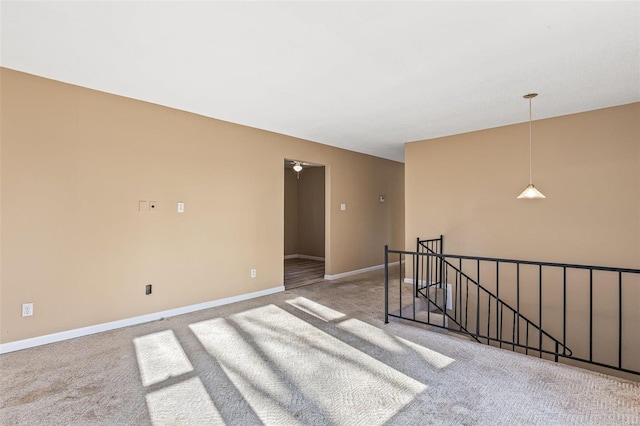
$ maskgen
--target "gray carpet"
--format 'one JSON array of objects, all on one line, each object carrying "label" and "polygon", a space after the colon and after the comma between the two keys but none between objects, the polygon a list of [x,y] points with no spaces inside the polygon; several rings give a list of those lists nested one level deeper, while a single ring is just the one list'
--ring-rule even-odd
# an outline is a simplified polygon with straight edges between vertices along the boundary
[{"label": "gray carpet", "polygon": [[332,282],[323,282],[258,299],[0,356],[0,424],[5,425],[140,425],[215,424],[240,425],[380,425],[384,424],[487,425],[539,424],[550,425],[640,425],[640,384],[467,341],[400,321],[383,324],[382,272],[376,272]]}]

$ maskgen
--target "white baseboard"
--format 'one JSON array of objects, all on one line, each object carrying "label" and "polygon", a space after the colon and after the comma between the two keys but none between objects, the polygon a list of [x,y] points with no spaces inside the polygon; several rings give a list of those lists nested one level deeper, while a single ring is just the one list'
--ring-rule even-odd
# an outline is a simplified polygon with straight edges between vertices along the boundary
[{"label": "white baseboard", "polygon": [[285,260],[289,259],[293,259],[297,258],[309,260],[321,261],[325,261],[325,257],[312,256],[300,254],[292,254],[290,255],[285,255],[284,258]]},{"label": "white baseboard", "polygon": [[[414,284],[414,280],[413,278],[405,277],[404,279],[404,283],[407,284]],[[418,283],[423,286],[428,282],[424,280],[418,280]]]},{"label": "white baseboard", "polygon": [[[342,278],[360,274],[376,270],[383,269],[385,265],[381,264],[382,265],[378,265],[361,269],[346,272],[332,275],[325,275],[324,278],[326,280],[334,280]],[[394,262],[389,264],[389,266],[396,266],[401,262]]]},{"label": "white baseboard", "polygon": [[265,296],[284,291],[284,286],[279,286],[259,291],[216,300],[148,314],[130,318],[55,333],[22,340],[0,344],[0,354],[2,354],[47,344],[71,339],[116,329],[144,323],[215,307],[228,304]]}]

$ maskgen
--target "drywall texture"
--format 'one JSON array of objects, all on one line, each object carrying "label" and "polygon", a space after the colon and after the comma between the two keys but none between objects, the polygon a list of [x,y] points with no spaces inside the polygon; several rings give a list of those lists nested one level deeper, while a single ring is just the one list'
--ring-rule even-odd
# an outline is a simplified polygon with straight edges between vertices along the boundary
[{"label": "drywall texture", "polygon": [[[528,123],[406,144],[406,247],[414,250],[416,237],[429,238],[444,234],[445,253],[631,268],[640,268],[640,103],[626,105],[533,122],[533,182],[548,197],[543,200],[521,200],[515,199],[528,183]],[[617,278],[596,273],[597,282],[594,286],[594,351],[609,362],[614,358],[612,350],[617,348]],[[588,336],[589,274],[570,272],[568,276],[568,333],[572,346],[584,348]],[[623,301],[625,360],[635,360],[634,368],[640,369],[640,280],[624,276]],[[557,336],[561,336],[561,293],[562,271],[545,271],[543,278],[543,326]],[[537,270],[522,270],[522,301],[525,314],[537,319]],[[501,274],[512,274],[500,280],[500,294],[511,303],[515,303],[514,271],[501,270]],[[481,283],[490,289],[495,288],[495,265],[486,265],[481,274]],[[475,265],[470,265],[469,275],[475,276]],[[583,349],[578,355],[589,357]]]},{"label": "drywall texture", "polygon": [[[326,250],[328,275],[382,264],[384,245],[404,246],[403,164],[378,158],[36,77],[2,68],[1,73],[1,219],[1,339],[3,343],[281,286],[283,281],[284,223],[284,158],[301,158],[326,166],[327,179]],[[21,318],[19,306],[25,302],[34,302],[34,317]],[[378,193],[390,194],[383,208],[378,201]],[[153,295],[145,296],[144,285],[153,283]],[[177,202],[185,202],[185,213],[177,213]],[[349,211],[340,212],[339,203],[349,203]],[[250,279],[249,269],[257,268],[257,278]],[[157,207],[150,212],[148,201],[156,201]]]},{"label": "drywall texture", "polygon": [[285,168],[285,255],[302,255],[325,258],[325,176],[324,167],[311,167],[304,169],[298,176],[291,168]]}]

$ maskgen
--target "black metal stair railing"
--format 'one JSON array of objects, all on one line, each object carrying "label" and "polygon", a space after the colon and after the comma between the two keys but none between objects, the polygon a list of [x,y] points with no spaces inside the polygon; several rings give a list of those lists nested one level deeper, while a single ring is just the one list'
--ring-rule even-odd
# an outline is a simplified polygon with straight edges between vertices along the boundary
[{"label": "black metal stair railing", "polygon": [[[415,252],[385,248],[385,323],[391,316],[445,329],[468,336],[478,342],[550,359],[558,362],[560,358],[574,364],[586,363],[634,374],[640,374],[640,359],[633,354],[640,342],[639,325],[636,319],[640,302],[640,270],[443,254],[443,237],[417,241]],[[397,256],[401,260],[397,280],[390,279],[389,256]],[[403,260],[411,260],[411,278],[403,278]]]},{"label": "black metal stair railing", "polygon": [[[477,341],[488,344],[495,342],[502,348],[503,344],[510,345],[512,350],[519,346],[528,354],[529,350],[534,350],[540,354],[545,353],[554,355],[556,362],[561,347],[563,356],[571,356],[572,352],[565,344],[552,336],[534,322],[530,320],[479,283],[446,260],[427,245],[428,240],[422,241],[418,240],[419,253],[426,254],[426,276],[429,276],[430,269],[428,263],[435,259],[436,277],[445,276],[444,280],[430,285],[444,288],[443,283],[449,283],[449,270],[455,275],[453,294],[457,295],[452,305],[453,317],[456,323],[463,324],[463,332],[469,334]],[[468,328],[469,318],[469,283],[476,290],[475,325],[475,332],[470,332]],[[486,331],[481,325],[480,315],[482,311],[479,305],[482,296],[486,296],[487,300],[486,323]],[[537,345],[523,344],[520,337],[521,324],[525,330],[524,342],[530,342],[529,335],[537,334],[538,338]],[[503,334],[504,328],[505,308],[508,322],[511,318],[511,339],[505,339]],[[430,299],[428,287],[416,285],[419,294]],[[548,339],[554,344],[554,350],[546,350],[543,346],[543,338]],[[491,321],[492,317],[491,312],[492,303],[496,305],[494,311],[496,316],[493,330]],[[420,271],[420,265],[422,258],[418,256],[416,270]],[[446,305],[448,291],[444,295],[444,304]]]}]

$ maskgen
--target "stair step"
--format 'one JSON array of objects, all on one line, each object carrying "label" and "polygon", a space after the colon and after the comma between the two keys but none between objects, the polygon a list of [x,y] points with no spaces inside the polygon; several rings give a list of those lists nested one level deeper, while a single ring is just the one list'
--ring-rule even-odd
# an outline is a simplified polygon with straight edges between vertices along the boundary
[{"label": "stair step", "polygon": [[431,312],[438,311],[442,311],[445,305],[444,300],[445,293],[444,289],[435,287],[428,288],[429,300],[422,293],[418,293],[419,297],[425,301],[429,305],[429,309]]}]

